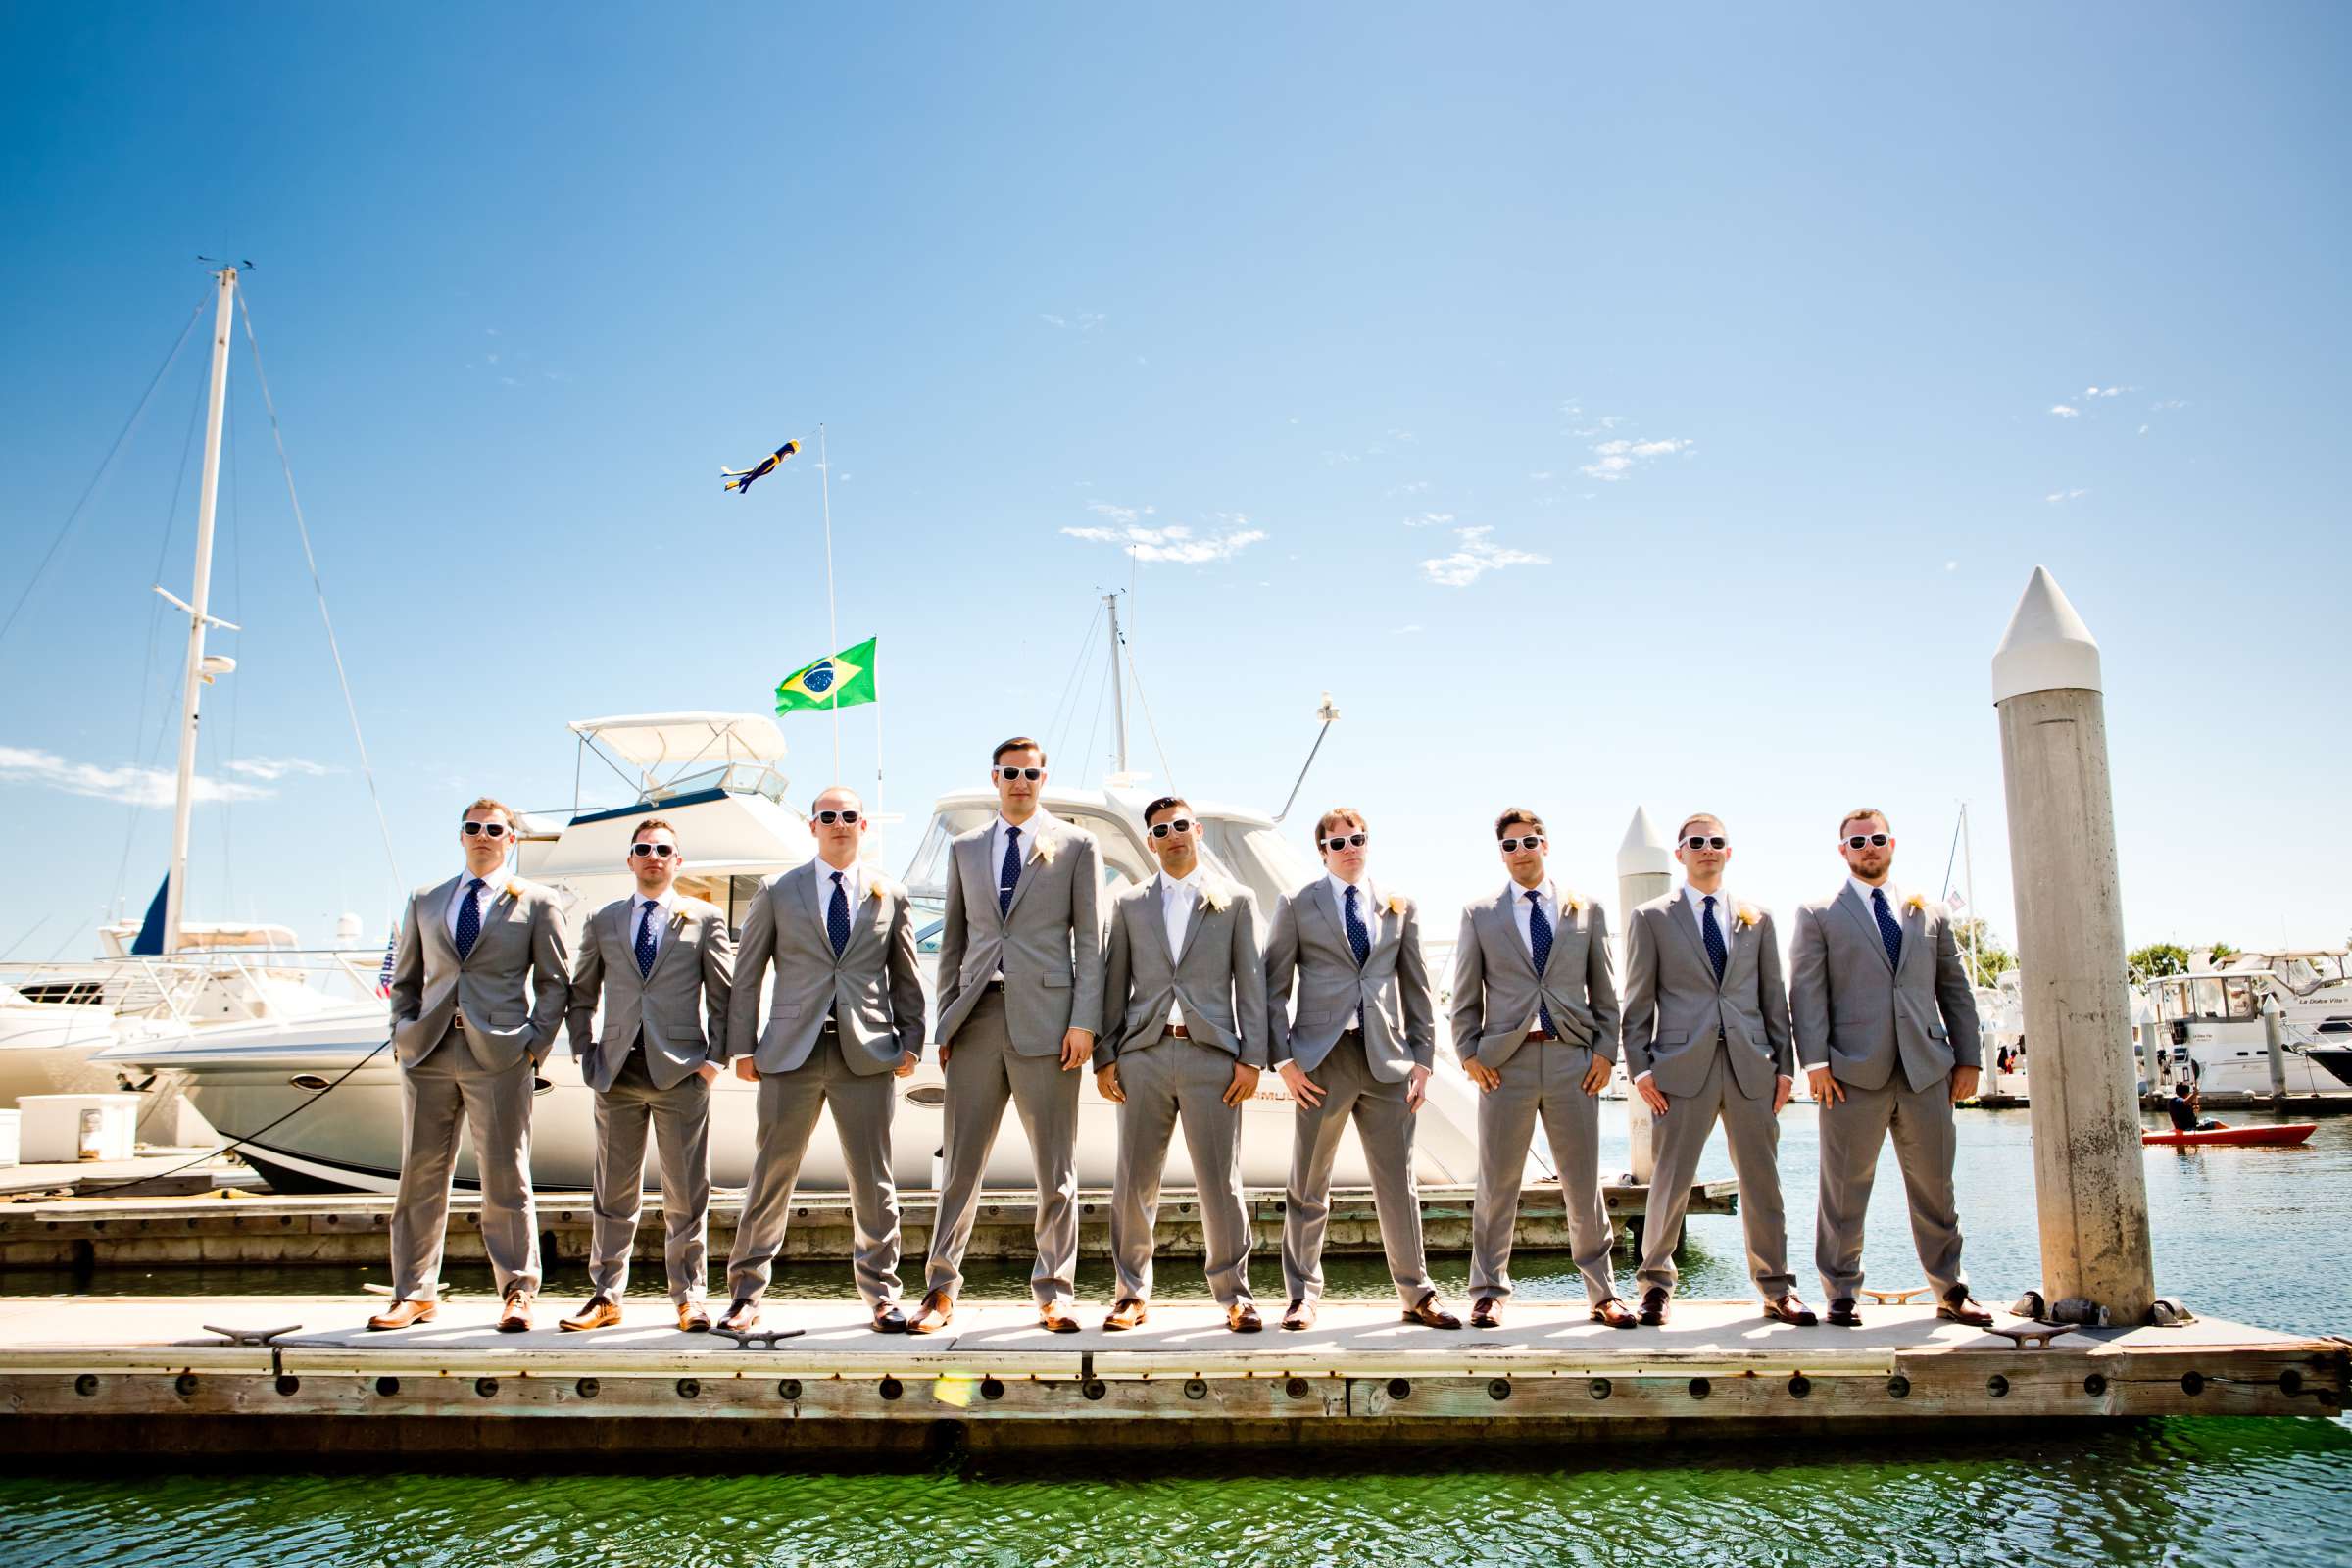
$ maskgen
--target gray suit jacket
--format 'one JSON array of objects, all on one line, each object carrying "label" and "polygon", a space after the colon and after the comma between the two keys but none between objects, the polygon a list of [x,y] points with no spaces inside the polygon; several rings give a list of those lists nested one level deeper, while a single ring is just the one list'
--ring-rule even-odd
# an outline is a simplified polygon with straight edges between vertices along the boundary
[{"label": "gray suit jacket", "polygon": [[1102,884],[1101,850],[1091,834],[1055,819],[1030,842],[1007,913],[999,914],[998,866],[990,864],[991,821],[956,839],[951,846],[938,971],[938,1039],[950,1043],[1001,966],[1009,1035],[1019,1055],[1058,1054],[1065,1032],[1072,1027],[1095,1029],[1102,1017],[1103,979],[1099,897]]},{"label": "gray suit jacket", "polygon": [[[832,891],[823,862],[813,859],[769,881],[752,903],[743,925],[727,1037],[727,1055],[752,1054],[761,1074],[789,1072],[808,1061],[826,1017],[835,1019],[847,1064],[857,1073],[869,1076],[894,1071],[906,1053],[922,1054],[926,1016],[910,909],[904,889],[868,874],[868,891],[851,911],[851,935],[838,959],[823,927],[825,904]],[[760,1020],[761,978],[772,961],[777,973],[763,1028]]]},{"label": "gray suit jacket", "polygon": [[[706,1061],[723,1061],[734,950],[722,910],[708,903],[677,894],[650,976],[639,974],[628,897],[598,910],[586,923],[572,976],[567,1019],[574,1057],[580,1062],[583,1080],[599,1092],[609,1091],[641,1033],[648,1075],[659,1089],[672,1088]],[[602,1001],[604,1021],[601,1041],[592,1038],[592,1018]]]},{"label": "gray suit jacket", "polygon": [[501,873],[488,881],[499,890],[484,908],[482,929],[467,956],[461,962],[446,919],[451,902],[469,873],[415,892],[402,926],[390,988],[390,1009],[396,1057],[405,1067],[422,1061],[439,1045],[460,1011],[482,1045],[486,1067],[512,1066],[525,1057],[542,1064],[552,1050],[568,999],[567,952],[562,911],[553,890]]},{"label": "gray suit jacket", "polygon": [[1451,1007],[1453,1048],[1466,1067],[1471,1060],[1496,1070],[1521,1047],[1542,1002],[1547,1005],[1555,1031],[1613,1063],[1619,1054],[1620,1013],[1608,951],[1604,909],[1594,902],[1561,913],[1543,974],[1537,974],[1529,948],[1518,933],[1514,904],[1519,892],[1514,885],[1465,908],[1456,947]]},{"label": "gray suit jacket", "polygon": [[1180,1007],[1190,1038],[1232,1054],[1240,1062],[1262,1069],[1269,1064],[1265,977],[1251,892],[1205,871],[1202,886],[1227,906],[1212,910],[1196,895],[1180,953],[1170,953],[1158,877],[1124,892],[1112,905],[1107,942],[1105,1003],[1093,1064],[1098,1071],[1120,1055],[1150,1048],[1163,1038],[1172,1005]]},{"label": "gray suit jacket", "polygon": [[1922,1091],[1959,1066],[1981,1066],[1981,1040],[1973,994],[1953,934],[1939,905],[1901,909],[1900,973],[1890,966],[1872,911],[1848,882],[1835,898],[1799,906],[1792,945],[1791,1004],[1797,1052],[1807,1069],[1827,1064],[1839,1082],[1870,1090],[1886,1084],[1899,1062],[1913,1091]]},{"label": "gray suit jacket", "polygon": [[[1724,1041],[1739,1090],[1751,1100],[1771,1096],[1779,1076],[1795,1076],[1788,1004],[1771,912],[1746,906],[1717,906],[1729,935],[1725,972],[1720,984],[1707,956],[1698,919],[1681,889],[1637,907],[1627,929],[1628,973],[1625,1013],[1625,1057],[1630,1076],[1651,1073],[1658,1092],[1670,1097],[1695,1094],[1703,1083],[1719,1036]],[[1742,924],[1738,914],[1740,907],[1754,908],[1755,923]]]},{"label": "gray suit jacket", "polygon": [[[1434,1002],[1419,934],[1417,905],[1401,899],[1401,913],[1389,908],[1390,896],[1379,894],[1367,962],[1358,969],[1327,876],[1319,878],[1278,904],[1265,952],[1270,1049],[1276,1061],[1291,1060],[1310,1074],[1329,1054],[1354,1014],[1360,1011],[1367,1061],[1375,1077],[1392,1083],[1406,1080],[1413,1066],[1434,1066]],[[1298,995],[1295,1019],[1291,1008],[1294,988]]]}]

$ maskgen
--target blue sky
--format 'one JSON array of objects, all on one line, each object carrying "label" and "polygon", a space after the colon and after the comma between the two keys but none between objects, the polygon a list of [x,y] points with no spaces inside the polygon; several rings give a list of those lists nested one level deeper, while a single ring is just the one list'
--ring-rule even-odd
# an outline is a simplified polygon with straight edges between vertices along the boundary
[{"label": "blue sky", "polygon": [[[823,420],[830,434],[843,643],[879,634],[899,858],[938,790],[978,781],[994,739],[1044,724],[1066,686],[1098,589],[1133,585],[1136,660],[1178,784],[1200,795],[1278,805],[1328,687],[1345,710],[1306,794],[1360,805],[1376,825],[1375,874],[1448,909],[1496,880],[1490,817],[1512,802],[1547,815],[1563,878],[1612,897],[1614,852],[1634,807],[1729,818],[1744,896],[1783,906],[1832,888],[1837,814],[1863,800],[1893,812],[1908,884],[1937,886],[1958,803],[1973,803],[1979,906],[2007,930],[2010,877],[1986,662],[2033,566],[2048,564],[2103,643],[2131,938],[2341,942],[2352,919],[2342,835],[2345,338],[2347,14],[2329,6],[1884,9],[1188,9],[1140,18],[1069,6],[839,20],[774,10],[10,7],[0,33],[0,542],[12,605],[208,283],[196,254],[253,258],[248,294],[406,879],[450,868],[449,819],[480,788],[542,807],[571,799],[570,718],[662,709],[760,709],[777,677],[827,649],[815,467],[804,459],[738,499],[714,475]],[[170,830],[139,768],[170,767],[177,640],[149,585],[187,587],[201,329],[0,647],[0,805],[39,844],[0,919],[0,953],[79,955],[102,911],[152,892]],[[267,916],[320,941],[348,907],[378,941],[394,896],[242,345],[215,599],[241,668],[210,697],[204,771],[244,798],[199,809],[191,915]],[[796,791],[831,771],[823,721],[792,718]],[[1090,717],[1054,738],[1063,783],[1103,771]],[[871,778],[872,728],[846,723],[850,781]]]}]

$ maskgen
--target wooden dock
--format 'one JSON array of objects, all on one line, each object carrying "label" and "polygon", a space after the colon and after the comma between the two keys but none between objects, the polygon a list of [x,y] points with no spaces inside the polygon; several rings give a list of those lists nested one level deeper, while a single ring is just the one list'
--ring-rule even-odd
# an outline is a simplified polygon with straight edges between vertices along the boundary
[{"label": "wooden dock", "polygon": [[[1513,1302],[1503,1330],[1442,1332],[1400,1322],[1394,1302],[1326,1303],[1316,1331],[1233,1336],[1209,1305],[1164,1304],[1138,1331],[1047,1335],[1026,1303],[965,1302],[950,1332],[923,1338],[872,1334],[855,1301],[771,1301],[764,1326],[804,1331],[765,1349],[675,1331],[664,1301],[631,1301],[629,1323],[592,1335],[497,1335],[488,1299],[446,1302],[437,1321],[393,1335],[365,1332],[368,1297],[0,1298],[0,1448],[19,1455],[97,1453],[186,1459],[249,1454],[455,1456],[596,1455],[610,1462],[673,1464],[686,1451],[759,1464],[838,1463],[846,1456],[1102,1446],[1115,1426],[1121,1451],[1241,1445],[1275,1447],[1690,1440],[1815,1433],[1939,1435],[1992,1425],[2208,1414],[2332,1417],[2344,1409],[2352,1341],[2296,1337],[2211,1319],[2184,1328],[2077,1331],[2040,1349],[1936,1319],[1927,1307],[1867,1309],[1862,1330],[1769,1324],[1750,1302],[1684,1302],[1664,1330],[1613,1331],[1589,1322],[1582,1302]],[[207,1329],[271,1337],[242,1345]]]},{"label": "wooden dock", "polygon": [[[79,1197],[0,1203],[0,1270],[222,1264],[378,1264],[386,1257],[392,1198],[352,1194],[289,1196],[213,1193],[181,1197]],[[851,1255],[851,1226],[847,1195],[821,1193],[798,1200],[782,1255],[788,1260],[838,1261]],[[1033,1256],[1032,1202],[1018,1194],[984,1195],[967,1256],[980,1260]],[[585,1193],[542,1193],[538,1210],[544,1262],[586,1262],[593,1212]],[[1468,1252],[1473,1189],[1452,1186],[1421,1188],[1426,1247],[1439,1254]],[[1335,1190],[1327,1250],[1334,1255],[1378,1255],[1381,1243],[1370,1192]],[[1516,1245],[1548,1250],[1569,1247],[1565,1210],[1556,1183],[1531,1187],[1521,1195]],[[1188,1194],[1171,1192],[1162,1202],[1156,1245],[1165,1256],[1197,1256],[1203,1249],[1198,1204]],[[453,1200],[448,1258],[460,1262],[482,1260],[477,1195],[460,1194]],[[936,1210],[936,1194],[911,1191],[901,1196],[905,1249],[910,1257],[925,1252]],[[1108,1254],[1108,1192],[1081,1191],[1080,1246],[1083,1256]],[[1610,1185],[1603,1193],[1623,1246],[1646,1206],[1646,1187]],[[1277,1190],[1246,1194],[1260,1247],[1279,1247],[1284,1196]],[[712,1197],[710,1250],[724,1258],[740,1212],[742,1192],[724,1189]],[[1737,1212],[1737,1182],[1717,1181],[1694,1185],[1689,1210],[1693,1215]],[[650,1194],[638,1232],[638,1257],[659,1265],[662,1239],[660,1203]]]}]

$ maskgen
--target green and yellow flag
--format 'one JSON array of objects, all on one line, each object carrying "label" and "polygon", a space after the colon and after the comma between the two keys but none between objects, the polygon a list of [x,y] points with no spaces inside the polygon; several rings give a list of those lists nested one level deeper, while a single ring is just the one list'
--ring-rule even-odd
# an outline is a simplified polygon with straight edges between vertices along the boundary
[{"label": "green and yellow flag", "polygon": [[779,715],[802,710],[835,709],[877,701],[875,670],[877,638],[872,638],[831,657],[818,660],[785,678],[776,688],[775,713]]}]

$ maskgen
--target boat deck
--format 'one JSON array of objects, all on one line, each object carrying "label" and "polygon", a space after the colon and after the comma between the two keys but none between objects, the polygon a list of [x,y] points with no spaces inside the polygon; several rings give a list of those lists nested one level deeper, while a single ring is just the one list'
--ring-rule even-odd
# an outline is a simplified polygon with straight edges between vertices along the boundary
[{"label": "boat deck", "polygon": [[[381,1299],[363,1297],[0,1298],[0,1445],[18,1454],[107,1451],[191,1458],[252,1452],[425,1456],[595,1454],[622,1464],[705,1449],[761,1463],[835,1463],[849,1454],[1099,1446],[1116,1422],[1121,1450],[1224,1444],[1303,1447],[1415,1441],[1494,1444],[1708,1438],[1819,1430],[1875,1435],[2030,1422],[2201,1414],[2330,1417],[2344,1409],[2351,1345],[2209,1319],[2181,1328],[2074,1331],[2041,1349],[1937,1319],[1926,1306],[1867,1307],[1861,1330],[1768,1323],[1750,1302],[1682,1301],[1665,1329],[1614,1331],[1590,1322],[1582,1302],[1512,1302],[1501,1330],[1440,1332],[1401,1322],[1394,1302],[1328,1302],[1314,1331],[1231,1335],[1210,1305],[1167,1304],[1135,1331],[1048,1335],[1025,1303],[965,1302],[948,1332],[925,1337],[876,1335],[853,1300],[770,1302],[762,1328],[800,1331],[766,1348],[676,1331],[663,1302],[632,1302],[622,1327],[582,1336],[555,1331],[556,1302],[542,1302],[539,1332],[500,1336],[488,1298],[448,1301],[434,1322],[392,1334],[364,1329]],[[214,1330],[270,1338],[243,1346]]]}]

